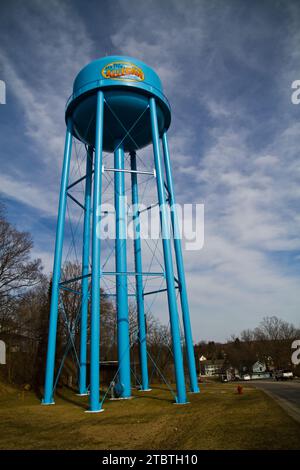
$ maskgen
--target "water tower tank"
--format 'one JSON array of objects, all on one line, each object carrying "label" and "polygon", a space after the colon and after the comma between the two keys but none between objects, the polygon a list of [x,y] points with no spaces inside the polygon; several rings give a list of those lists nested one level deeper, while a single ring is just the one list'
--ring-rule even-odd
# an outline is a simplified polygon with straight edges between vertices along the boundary
[{"label": "water tower tank", "polygon": [[95,139],[96,97],[98,89],[105,91],[105,120],[103,140],[103,150],[110,152],[114,152],[116,139],[123,139],[129,130],[131,134],[123,140],[124,151],[130,151],[147,146],[152,141],[151,128],[149,124],[149,96],[156,97],[158,126],[160,134],[169,128],[171,119],[170,107],[167,99],[163,94],[161,81],[155,71],[144,63],[131,57],[123,56],[109,56],[91,62],[81,70],[74,81],[73,92],[67,103],[66,112],[66,120],[71,115],[73,122],[73,135],[83,142],[89,145],[94,145]]}]

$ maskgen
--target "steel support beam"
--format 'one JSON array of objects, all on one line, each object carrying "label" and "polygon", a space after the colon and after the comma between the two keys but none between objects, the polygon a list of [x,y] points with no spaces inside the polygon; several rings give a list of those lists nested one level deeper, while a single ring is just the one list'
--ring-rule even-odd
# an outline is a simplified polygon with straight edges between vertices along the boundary
[{"label": "steel support beam", "polygon": [[[114,174],[115,196],[116,226],[115,251],[115,263],[117,275],[116,276],[116,292],[118,335],[118,351],[119,373],[119,380],[123,388],[121,395],[122,398],[129,398],[131,395],[130,365],[129,319],[128,306],[127,266],[127,253],[126,244],[127,232],[126,215],[125,192],[125,176],[123,172],[116,171]],[[114,167],[118,170],[123,170],[125,159],[123,145],[116,141],[116,149],[114,153]]]},{"label": "steel support beam", "polygon": [[99,399],[100,375],[99,371],[100,355],[100,281],[101,268],[100,261],[101,240],[97,230],[101,219],[101,213],[102,173],[102,169],[103,129],[104,107],[104,96],[102,91],[98,91],[97,96],[97,102],[95,138],[94,175],[93,202],[92,249],[92,262],[91,285],[91,329],[90,352],[90,412],[97,412],[101,411],[101,407]]},{"label": "steel support beam", "polygon": [[[123,274],[129,276],[135,276],[137,275],[155,277],[165,277],[165,273],[163,272],[146,272],[138,273],[131,271],[102,271],[101,273],[101,277],[104,276],[114,276],[119,274]],[[59,286],[62,287],[76,281],[81,280],[85,277],[91,277],[91,273],[89,273],[84,276],[78,276],[59,283]],[[175,280],[177,282],[176,277]]]},{"label": "steel support beam", "polygon": [[150,112],[152,135],[154,159],[157,178],[157,185],[158,199],[160,206],[160,212],[161,232],[163,248],[166,276],[168,301],[170,320],[175,370],[177,393],[177,403],[182,404],[187,403],[185,382],[183,360],[180,337],[180,331],[176,296],[170,237],[170,231],[168,222],[163,173],[159,141],[159,135],[156,105],[155,99],[151,96],[150,101]]},{"label": "steel support beam", "polygon": [[147,351],[146,328],[146,322],[144,306],[143,288],[142,265],[140,229],[139,200],[137,174],[136,152],[134,151],[130,153],[130,160],[132,173],[131,174],[132,196],[133,218],[134,236],[134,253],[136,277],[136,298],[139,330],[138,334],[139,340],[139,352],[141,372],[141,390],[149,390],[148,368],[147,361]]},{"label": "steel support beam", "polygon": [[74,196],[67,192],[67,196],[80,207],[84,210],[85,210],[85,209],[84,205],[79,202]]},{"label": "steel support beam", "polygon": [[129,169],[124,169],[108,168],[104,168],[103,166],[103,172],[119,172],[128,173],[133,174],[131,173],[146,175],[150,175],[154,177],[156,176],[155,172],[145,171],[140,171]]},{"label": "steel support beam", "polygon": [[89,293],[89,279],[87,275],[89,271],[90,242],[91,214],[91,202],[92,180],[93,156],[93,149],[90,145],[87,150],[85,189],[85,204],[84,202],[85,210],[84,217],[83,238],[82,265],[81,313],[80,332],[80,359],[79,382],[79,395],[87,395],[86,371],[87,355],[87,335],[88,315]]},{"label": "steel support beam", "polygon": [[53,394],[53,387],[55,360],[58,313],[59,291],[59,286],[61,270],[62,255],[64,235],[65,219],[67,199],[67,189],[69,177],[70,164],[72,148],[72,122],[70,117],[67,122],[67,126],[65,143],[63,167],[62,172],[59,203],[57,227],[56,230],[56,238],[53,269],[51,299],[49,326],[48,343],[44,396],[42,403],[46,405],[54,403]]},{"label": "steel support beam", "polygon": [[191,392],[195,393],[199,392],[195,361],[194,348],[191,328],[189,307],[186,284],[181,242],[181,237],[178,224],[178,218],[176,210],[174,191],[171,168],[170,158],[168,146],[167,135],[164,131],[162,138],[164,161],[169,198],[169,202],[171,211],[171,221],[173,232],[174,245],[177,269],[178,279],[179,278],[181,306],[183,320],[188,367],[189,371],[190,385]]}]

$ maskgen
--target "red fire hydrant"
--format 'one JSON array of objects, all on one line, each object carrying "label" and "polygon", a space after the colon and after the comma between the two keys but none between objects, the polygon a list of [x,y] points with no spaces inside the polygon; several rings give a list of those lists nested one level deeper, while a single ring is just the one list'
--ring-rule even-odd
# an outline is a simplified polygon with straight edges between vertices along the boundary
[{"label": "red fire hydrant", "polygon": [[240,385],[237,386],[237,391],[240,396],[243,392],[243,387]]}]

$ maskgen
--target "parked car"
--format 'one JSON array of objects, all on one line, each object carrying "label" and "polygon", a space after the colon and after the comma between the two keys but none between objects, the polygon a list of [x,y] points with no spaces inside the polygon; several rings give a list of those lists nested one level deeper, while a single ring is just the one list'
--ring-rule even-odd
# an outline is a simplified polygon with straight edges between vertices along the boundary
[{"label": "parked car", "polygon": [[243,380],[247,381],[250,380],[251,380],[251,378],[250,374],[246,374],[243,376]]},{"label": "parked car", "polygon": [[228,380],[227,375],[221,374],[220,377],[222,382],[228,382]]},{"label": "parked car", "polygon": [[239,381],[242,380],[240,375],[235,375],[233,380],[235,381]]},{"label": "parked car", "polygon": [[276,371],[274,376],[277,381],[282,380],[292,380],[293,378],[293,372],[289,370],[278,370],[280,371]]}]

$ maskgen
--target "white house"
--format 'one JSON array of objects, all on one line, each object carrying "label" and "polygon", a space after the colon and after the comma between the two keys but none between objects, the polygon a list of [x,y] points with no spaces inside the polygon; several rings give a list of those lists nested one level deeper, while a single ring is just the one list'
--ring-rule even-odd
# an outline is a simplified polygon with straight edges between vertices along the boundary
[{"label": "white house", "polygon": [[253,373],[265,373],[267,368],[265,363],[258,361],[253,364],[252,369]]},{"label": "white house", "polygon": [[201,368],[200,366],[201,373],[200,371],[201,375],[210,376],[215,376],[220,375],[221,372],[224,364],[224,360],[223,359],[221,360],[205,360],[201,362]]}]

